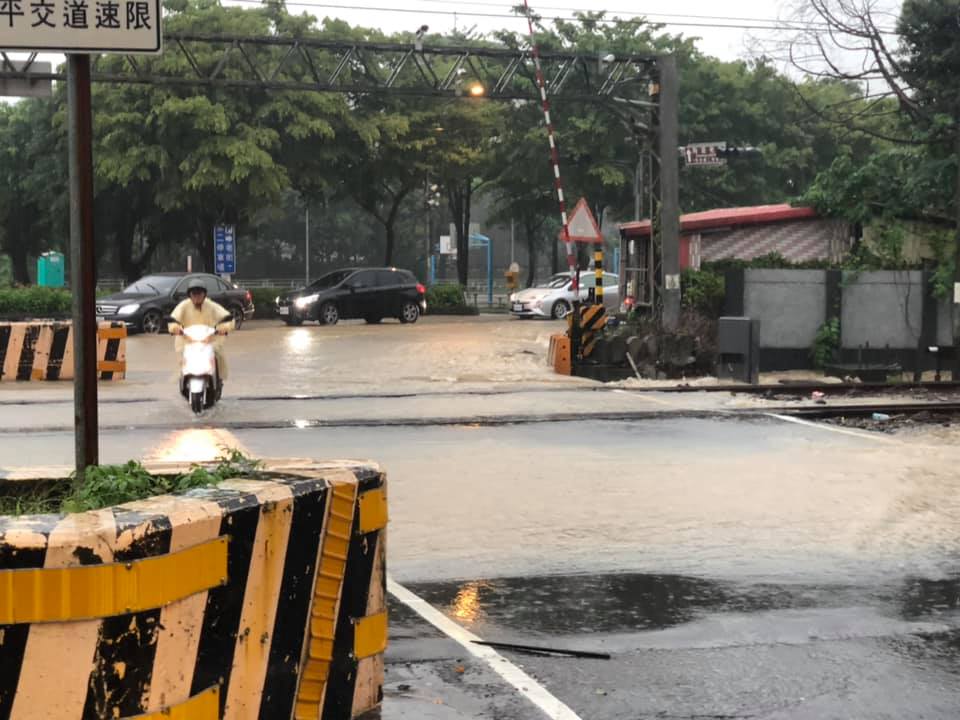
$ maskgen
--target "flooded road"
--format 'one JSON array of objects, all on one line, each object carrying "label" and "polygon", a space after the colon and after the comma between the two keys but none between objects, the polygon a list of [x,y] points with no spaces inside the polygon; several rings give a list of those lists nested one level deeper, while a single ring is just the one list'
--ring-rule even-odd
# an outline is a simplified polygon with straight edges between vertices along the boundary
[{"label": "flooded road", "polygon": [[[955,429],[931,426],[891,435],[721,413],[753,400],[698,393],[679,397],[591,391],[591,385],[552,376],[535,353],[551,325],[484,320],[475,325],[394,326],[278,329],[238,333],[233,385],[246,396],[297,393],[312,395],[298,400],[227,399],[217,414],[195,422],[166,390],[169,371],[160,352],[169,338],[150,338],[135,347],[143,369],[129,384],[105,390],[103,412],[113,427],[102,435],[103,460],[117,463],[133,457],[209,458],[224,444],[262,457],[373,458],[388,471],[390,514],[388,561],[391,578],[467,635],[440,630],[394,596],[383,720],[443,720],[463,718],[602,720],[661,718],[762,718],[781,720],[908,718],[955,719],[960,705],[960,440]],[[70,463],[73,432],[30,430],[63,423],[62,389],[18,389],[0,399],[26,398],[27,404],[4,406],[0,426],[0,466]],[[393,421],[588,411],[597,409],[669,411],[640,420],[411,426]],[[475,656],[469,639],[609,654],[606,660],[500,650],[499,661]],[[380,427],[316,427],[305,420],[324,418],[334,423],[379,417]],[[530,701],[534,689],[556,702],[553,715]],[[222,428],[236,417],[265,419],[265,426]],[[711,411],[712,416],[682,417],[684,410]],[[478,356],[472,370],[463,370],[465,356]]]}]

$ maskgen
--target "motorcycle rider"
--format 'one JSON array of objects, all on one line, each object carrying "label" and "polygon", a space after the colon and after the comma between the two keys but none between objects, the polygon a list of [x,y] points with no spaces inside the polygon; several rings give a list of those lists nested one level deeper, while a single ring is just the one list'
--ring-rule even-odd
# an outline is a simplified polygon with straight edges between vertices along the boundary
[{"label": "motorcycle rider", "polygon": [[182,357],[184,343],[183,336],[183,328],[195,325],[204,325],[215,328],[218,336],[213,340],[219,384],[218,395],[228,374],[222,336],[226,336],[235,326],[233,320],[225,321],[231,314],[220,305],[207,297],[207,290],[199,281],[195,281],[188,287],[188,298],[182,301],[171,313],[172,322],[168,325],[169,334],[176,336],[175,345],[176,352]]}]

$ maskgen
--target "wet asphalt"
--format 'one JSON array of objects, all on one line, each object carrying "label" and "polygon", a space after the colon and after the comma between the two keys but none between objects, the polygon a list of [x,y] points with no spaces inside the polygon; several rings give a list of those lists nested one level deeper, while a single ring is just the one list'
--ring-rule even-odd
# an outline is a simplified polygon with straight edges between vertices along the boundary
[{"label": "wet asphalt", "polygon": [[[388,568],[393,578],[483,640],[561,650],[608,653],[609,660],[500,651],[584,720],[659,718],[955,718],[960,716],[960,455],[953,430],[939,428],[883,437],[760,418],[662,416],[630,421],[549,422],[519,425],[236,428],[229,437],[256,455],[373,458],[388,470],[391,515]],[[318,401],[274,401],[267,416],[387,416],[427,410],[461,416],[595,403],[588,387],[556,380],[534,358],[553,325],[484,320],[425,325],[402,337],[394,327],[339,326],[337,344],[314,327],[306,353],[278,380],[261,379],[254,394],[306,392],[366,394],[341,407]],[[480,718],[523,720],[547,717],[485,664],[393,599],[384,708],[373,716],[389,720]],[[208,442],[212,424],[156,414],[136,402],[111,406],[122,426],[103,433],[103,460],[115,461]],[[65,431],[35,432],[50,423],[41,406],[28,404],[16,408],[23,430],[17,433],[6,405],[0,441],[0,466],[70,462],[73,436]],[[236,373],[236,387],[264,371],[299,330],[267,330],[242,338],[242,354],[257,360]],[[136,399],[135,391],[164,396],[167,372],[159,360],[112,397]],[[3,390],[0,399],[57,400],[55,389]],[[478,352],[474,368],[445,376],[449,353],[468,353]],[[335,373],[307,378],[310,356],[329,352]],[[392,365],[384,347],[408,351],[416,345],[422,367],[416,374],[408,357]],[[256,417],[256,403],[228,401],[220,411]],[[349,387],[336,382],[352,350],[359,355]],[[507,391],[499,406],[458,391]],[[694,397],[680,403],[722,409],[731,399]],[[133,357],[153,357],[164,338],[146,338]],[[613,402],[646,407],[662,403],[617,396]],[[385,397],[388,388],[413,398]],[[424,392],[447,393],[425,401]]]}]

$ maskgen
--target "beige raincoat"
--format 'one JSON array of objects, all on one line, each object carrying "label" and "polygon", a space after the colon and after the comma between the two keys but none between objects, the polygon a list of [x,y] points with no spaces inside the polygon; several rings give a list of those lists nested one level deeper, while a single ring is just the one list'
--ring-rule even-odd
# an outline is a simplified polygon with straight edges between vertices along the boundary
[{"label": "beige raincoat", "polygon": [[[206,297],[198,310],[193,302],[188,298],[183,301],[172,311],[171,316],[179,325],[185,328],[194,325],[205,325],[216,328],[220,322],[230,314],[224,307]],[[220,380],[225,381],[228,376],[228,372],[226,360],[223,350],[223,336],[215,336],[213,342]],[[184,338],[178,334],[175,338],[175,348],[178,354],[182,354],[184,343]],[[232,331],[236,325],[232,320],[219,326],[220,330]],[[168,328],[172,332],[176,326],[172,322]]]}]

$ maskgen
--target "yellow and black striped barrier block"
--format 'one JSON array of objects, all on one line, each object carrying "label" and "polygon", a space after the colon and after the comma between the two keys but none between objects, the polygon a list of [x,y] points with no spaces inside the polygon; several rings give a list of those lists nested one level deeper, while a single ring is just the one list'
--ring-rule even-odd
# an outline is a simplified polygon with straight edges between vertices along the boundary
[{"label": "yellow and black striped barrier block", "polygon": [[[68,322],[38,321],[32,322],[0,323],[0,381],[54,380],[73,380],[74,373],[72,324]],[[125,378],[126,368],[126,326],[122,323],[101,323],[98,328],[98,375],[101,380],[120,380]]]},{"label": "yellow and black striped barrier block", "polygon": [[[584,305],[580,307],[580,357],[589,357],[595,348],[596,342],[607,322],[607,317],[605,306],[601,304],[595,305]],[[573,324],[572,312],[568,319],[568,335],[572,332]]]},{"label": "yellow and black striped barrier block", "polygon": [[[235,479],[218,486],[80,514],[0,517],[0,680],[0,720],[79,718],[214,720],[229,718],[350,720],[381,702],[387,632],[385,589],[385,532],[387,517],[385,476],[375,464],[280,462],[267,463],[264,479]],[[0,484],[37,481],[34,471],[1,479]],[[173,470],[163,465],[150,468],[155,473]]]},{"label": "yellow and black striped barrier block", "polygon": [[563,334],[555,334],[550,337],[547,362],[557,374],[570,375],[572,374],[571,338]]}]

